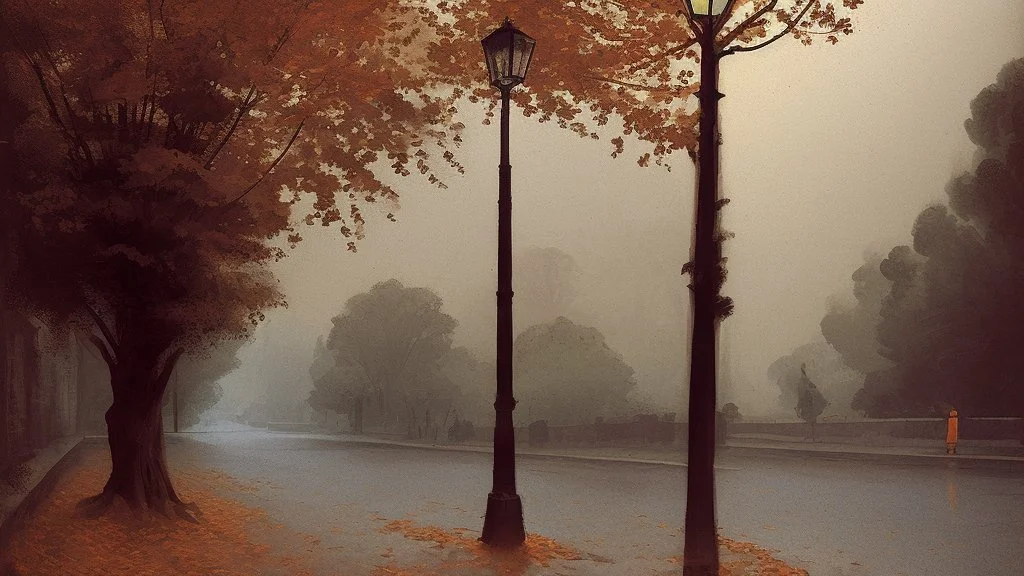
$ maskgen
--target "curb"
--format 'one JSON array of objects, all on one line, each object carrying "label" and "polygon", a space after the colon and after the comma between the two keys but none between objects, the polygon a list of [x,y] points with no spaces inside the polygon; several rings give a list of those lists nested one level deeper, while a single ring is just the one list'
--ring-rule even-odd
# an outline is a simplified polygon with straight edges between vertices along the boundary
[{"label": "curb", "polygon": [[[852,451],[828,449],[807,449],[745,443],[721,445],[719,455],[732,455],[745,458],[767,457],[774,458],[802,456],[806,458],[870,462],[885,462],[894,464],[932,466],[944,464],[948,466],[960,468],[981,468],[1024,473],[1024,458],[1009,456],[977,455],[939,455],[897,452]],[[375,438],[351,438],[317,434],[308,436],[320,439],[366,446],[380,445],[463,452],[491,453],[491,448],[478,446],[435,445]],[[516,455],[531,458],[564,459],[601,462],[618,462],[634,464],[686,467],[685,462],[622,457],[570,454],[541,453],[517,450]],[[716,465],[715,469],[732,470],[737,468]]]},{"label": "curb", "polygon": [[728,453],[744,457],[791,457],[799,455],[810,459],[887,462],[896,464],[930,466],[945,464],[950,467],[977,468],[995,469],[1016,472],[1024,471],[1024,458],[1009,456],[924,454],[908,452],[851,451],[829,449],[805,449],[744,443],[727,445]]},{"label": "curb", "polygon": [[0,523],[0,550],[6,548],[12,536],[20,529],[37,508],[49,495],[64,472],[73,464],[84,442],[84,437],[78,437],[66,451],[45,473],[32,488],[27,491],[22,498]]},{"label": "curb", "polygon": [[[492,448],[484,446],[462,445],[438,445],[373,438],[362,438],[340,437],[328,435],[298,433],[286,435],[361,446],[389,446],[406,448],[456,452],[492,454]],[[573,454],[543,453],[526,450],[516,450],[516,458],[523,458],[571,460],[610,463],[619,463],[677,467],[686,468],[688,464],[684,462],[623,457]],[[726,470],[738,470],[737,468],[716,465],[715,469]]]}]

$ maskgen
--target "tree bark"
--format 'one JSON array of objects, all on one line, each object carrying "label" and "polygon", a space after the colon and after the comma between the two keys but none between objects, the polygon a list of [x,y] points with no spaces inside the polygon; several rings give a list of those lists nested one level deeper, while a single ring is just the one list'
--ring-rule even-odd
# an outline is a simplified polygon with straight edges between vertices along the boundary
[{"label": "tree bark", "polygon": [[173,487],[167,470],[164,448],[161,410],[162,398],[152,401],[116,398],[106,415],[112,470],[104,490],[104,495],[122,497],[132,509],[145,506],[165,513],[169,504],[183,505]]},{"label": "tree bark", "polygon": [[718,102],[722,95],[718,90],[718,55],[714,40],[715,21],[709,16],[702,24],[699,35],[701,49],[699,138],[697,152],[697,187],[693,243],[691,296],[693,313],[691,332],[687,474],[683,568],[683,576],[718,576],[719,563],[715,501],[715,415],[717,402],[716,361],[719,290],[721,282],[718,269],[721,259],[720,245],[717,240],[718,224]]},{"label": "tree bark", "polygon": [[[156,362],[123,362],[109,366],[114,399],[105,416],[112,467],[110,475],[101,493],[81,503],[90,515],[100,514],[118,497],[122,498],[132,510],[147,509],[167,515],[172,511],[189,520],[194,520],[193,514],[199,511],[181,501],[173,487],[166,464],[162,416],[162,405],[168,379],[180,354],[180,350],[170,355],[162,367]],[[123,366],[136,366],[130,370]]]}]

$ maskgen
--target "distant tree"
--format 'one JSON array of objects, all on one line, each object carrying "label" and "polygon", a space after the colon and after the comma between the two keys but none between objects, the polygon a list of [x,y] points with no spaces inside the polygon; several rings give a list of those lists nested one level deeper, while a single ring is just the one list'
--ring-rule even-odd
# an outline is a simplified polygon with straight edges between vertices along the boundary
[{"label": "distant tree", "polygon": [[801,388],[801,366],[806,365],[815,373],[820,387],[824,394],[833,399],[830,410],[837,414],[853,415],[851,406],[855,393],[863,386],[864,376],[847,366],[834,348],[825,342],[819,341],[799,347],[789,354],[778,359],[769,366],[767,373],[770,380],[775,383],[779,390],[777,409],[780,414],[792,414],[792,410],[798,401]]},{"label": "distant tree", "polygon": [[482,360],[465,347],[454,347],[440,362],[441,372],[456,392],[452,409],[457,411],[462,420],[472,421],[480,425],[493,425],[494,413],[493,404],[496,392],[496,376],[495,367],[492,362]]},{"label": "distant tree", "polygon": [[818,418],[829,403],[806,374],[806,365],[800,365],[801,376],[798,393],[798,400],[795,407],[797,415],[810,425],[810,437],[812,441],[815,440],[815,425]]},{"label": "distant tree", "polygon": [[579,271],[574,258],[555,247],[538,248],[534,247],[517,253],[514,264],[515,276],[515,325],[527,327],[540,323],[550,322],[561,316],[567,316],[578,292]]},{"label": "distant tree", "polygon": [[881,355],[877,333],[883,301],[890,291],[892,282],[881,273],[880,265],[884,258],[881,254],[871,252],[865,255],[865,263],[852,274],[854,302],[852,306],[835,299],[830,303],[829,310],[820,323],[821,331],[826,340],[840,355],[847,366],[865,375],[891,366],[891,362]]},{"label": "distant tree", "polygon": [[[197,425],[202,415],[216,404],[222,396],[223,391],[218,381],[238,368],[240,364],[237,354],[246,340],[226,340],[212,347],[183,357],[176,367],[171,384],[178,387],[179,427],[186,428]],[[165,406],[173,403],[173,394],[168,394],[165,400]]]},{"label": "distant tree", "polygon": [[721,412],[728,423],[736,422],[742,419],[738,406],[734,403],[730,402],[722,406]]},{"label": "distant tree", "polygon": [[[352,297],[346,302],[343,312],[332,319],[333,327],[325,343],[325,349],[332,355],[333,367],[314,382],[314,390],[309,401],[316,406],[348,410],[362,418],[364,406],[373,407],[381,417],[394,422],[395,417],[408,424],[410,403],[423,394],[454,394],[442,372],[442,362],[452,349],[451,338],[457,322],[443,310],[442,299],[428,288],[408,287],[393,279],[374,285],[369,291]],[[361,431],[362,420],[352,424]]]},{"label": "distant tree", "polygon": [[603,336],[597,329],[576,324],[565,318],[558,318],[554,322],[532,326],[516,337],[514,352],[515,395],[519,403],[519,416],[534,420],[546,420],[552,424],[569,424],[592,423],[597,416],[624,416],[629,405],[628,394],[635,386],[633,371],[623,360],[621,356],[608,347]]},{"label": "distant tree", "polygon": [[335,365],[333,356],[326,346],[324,337],[322,335],[318,337],[314,347],[313,360],[309,370],[311,381],[315,383],[330,374]]},{"label": "distant tree", "polygon": [[1024,187],[1024,59],[1015,59],[1003,67],[994,84],[985,88],[971,103],[971,116],[965,123],[966,132],[978,147],[972,169],[953,178],[947,187],[948,205],[931,205],[920,213],[912,229],[913,245],[895,247],[880,265],[880,271],[893,285],[881,309],[877,337],[893,367],[870,374],[856,402],[872,416],[940,416],[950,404],[971,415],[1024,416],[1024,388],[1019,377],[1024,373],[1024,355],[1020,354],[1024,318]]}]

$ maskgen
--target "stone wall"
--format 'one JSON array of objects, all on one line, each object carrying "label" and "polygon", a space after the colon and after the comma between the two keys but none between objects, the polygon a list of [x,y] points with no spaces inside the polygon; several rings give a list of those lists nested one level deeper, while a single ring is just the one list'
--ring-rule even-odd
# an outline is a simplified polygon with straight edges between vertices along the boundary
[{"label": "stone wall", "polygon": [[31,456],[33,452],[48,445],[52,440],[75,433],[77,426],[77,363],[78,345],[70,334],[53,335],[40,324],[23,315],[10,310],[0,309],[0,471],[4,471]]}]

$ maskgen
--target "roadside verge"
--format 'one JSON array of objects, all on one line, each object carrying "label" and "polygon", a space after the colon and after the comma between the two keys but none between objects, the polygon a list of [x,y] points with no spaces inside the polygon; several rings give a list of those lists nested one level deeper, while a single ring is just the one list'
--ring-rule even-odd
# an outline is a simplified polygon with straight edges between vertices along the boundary
[{"label": "roadside verge", "polygon": [[57,481],[74,460],[83,440],[83,436],[75,436],[56,440],[45,448],[40,450],[30,459],[22,465],[27,469],[27,474],[23,481],[23,485],[10,494],[0,497],[0,550],[5,548],[10,538],[25,522],[39,505],[51,492]]}]

